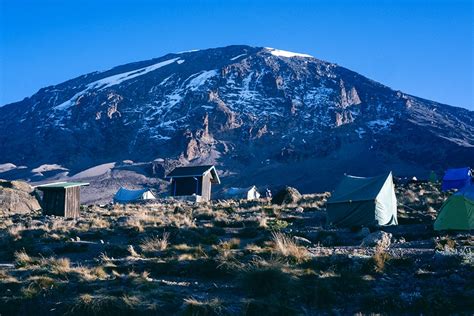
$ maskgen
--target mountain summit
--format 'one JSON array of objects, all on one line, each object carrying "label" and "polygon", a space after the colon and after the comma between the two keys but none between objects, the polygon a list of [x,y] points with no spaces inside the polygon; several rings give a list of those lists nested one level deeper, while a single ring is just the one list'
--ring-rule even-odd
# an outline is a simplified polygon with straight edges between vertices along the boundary
[{"label": "mountain summit", "polygon": [[307,191],[330,190],[342,174],[373,175],[392,169],[396,175],[422,175],[433,169],[439,171],[448,166],[460,166],[474,162],[474,112],[418,98],[392,89],[338,65],[306,55],[268,48],[239,45],[210,49],[168,54],[159,58],[119,66],[107,71],[90,73],[54,86],[43,88],[28,99],[0,107],[0,164],[23,165],[29,172],[38,167],[56,165],[72,174],[99,164],[129,160],[137,162],[158,161],[165,170],[178,164],[199,163],[215,163],[227,176],[227,183],[240,186],[255,184],[275,186],[290,184]]}]

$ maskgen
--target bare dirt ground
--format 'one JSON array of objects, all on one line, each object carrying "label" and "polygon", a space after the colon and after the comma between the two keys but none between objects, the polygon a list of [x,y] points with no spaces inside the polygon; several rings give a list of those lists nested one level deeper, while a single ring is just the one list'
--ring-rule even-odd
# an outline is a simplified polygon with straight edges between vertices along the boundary
[{"label": "bare dirt ground", "polygon": [[287,205],[271,205],[265,201],[215,201],[211,204],[196,205],[164,200],[153,204],[93,206],[83,207],[81,218],[74,220],[45,216],[40,213],[20,214],[0,213],[0,315],[165,315],[172,314],[195,315],[295,315],[377,313],[382,314],[474,314],[474,238],[470,232],[433,232],[432,224],[446,195],[430,184],[409,184],[396,190],[399,203],[399,227],[338,229],[326,225],[325,202],[329,193],[305,195],[299,202]]}]

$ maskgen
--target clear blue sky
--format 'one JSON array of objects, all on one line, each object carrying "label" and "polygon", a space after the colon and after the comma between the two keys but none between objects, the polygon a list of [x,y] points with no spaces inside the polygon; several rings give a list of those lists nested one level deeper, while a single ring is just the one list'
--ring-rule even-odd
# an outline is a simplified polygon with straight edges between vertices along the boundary
[{"label": "clear blue sky", "polygon": [[107,69],[120,64],[157,57],[166,53],[201,48],[217,47],[233,44],[247,44],[255,46],[266,46],[310,54],[318,58],[337,63],[396,89],[418,96],[453,105],[474,109],[473,48],[474,37],[473,0],[399,0],[387,1],[383,0],[281,1],[194,1],[54,0],[0,0],[0,106],[34,94],[39,88],[58,83],[89,72]]}]

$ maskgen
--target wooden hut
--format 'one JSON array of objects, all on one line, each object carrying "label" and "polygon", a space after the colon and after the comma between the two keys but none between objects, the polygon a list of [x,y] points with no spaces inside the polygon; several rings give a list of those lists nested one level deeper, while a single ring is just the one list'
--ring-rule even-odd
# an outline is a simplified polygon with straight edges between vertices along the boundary
[{"label": "wooden hut", "polygon": [[220,184],[220,180],[214,165],[205,165],[203,166],[178,167],[168,174],[166,178],[171,180],[170,196],[197,202],[208,201],[211,199],[211,184]]},{"label": "wooden hut", "polygon": [[89,183],[69,182],[57,182],[59,183],[54,183],[37,186],[37,189],[43,192],[43,196],[41,204],[43,210],[43,214],[50,215],[63,216],[69,218],[77,218],[80,214],[80,187],[82,186],[89,185]]}]

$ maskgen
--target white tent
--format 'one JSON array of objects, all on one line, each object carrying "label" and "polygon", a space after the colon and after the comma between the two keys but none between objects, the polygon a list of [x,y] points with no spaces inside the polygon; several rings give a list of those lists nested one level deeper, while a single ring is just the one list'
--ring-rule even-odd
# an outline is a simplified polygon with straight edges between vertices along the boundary
[{"label": "white tent", "polygon": [[261,196],[257,189],[255,185],[250,187],[246,188],[240,188],[232,187],[226,190],[225,194],[226,198],[235,199],[243,199],[252,200],[257,199]]},{"label": "white tent", "polygon": [[117,191],[117,192],[114,197],[114,202],[117,203],[132,203],[146,200],[150,200],[155,199],[155,197],[151,191],[147,189],[133,190],[129,190],[122,187]]}]

